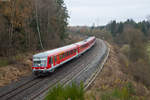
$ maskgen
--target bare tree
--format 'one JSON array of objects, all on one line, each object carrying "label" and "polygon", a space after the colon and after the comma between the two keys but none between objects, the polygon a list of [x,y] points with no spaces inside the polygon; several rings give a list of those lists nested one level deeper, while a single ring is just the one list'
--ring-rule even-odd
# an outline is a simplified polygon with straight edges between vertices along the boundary
[{"label": "bare tree", "polygon": [[148,22],[150,23],[150,15],[149,15],[146,17]]}]

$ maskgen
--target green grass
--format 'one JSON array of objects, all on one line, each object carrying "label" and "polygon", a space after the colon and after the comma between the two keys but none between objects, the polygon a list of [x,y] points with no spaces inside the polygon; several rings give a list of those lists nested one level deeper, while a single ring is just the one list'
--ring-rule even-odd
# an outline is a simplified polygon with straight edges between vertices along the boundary
[{"label": "green grass", "polygon": [[113,89],[112,91],[108,93],[108,92],[103,94],[101,97],[101,100],[137,100],[139,99],[135,96],[134,95],[135,93],[134,88],[133,88],[131,83],[128,83],[127,85],[120,89],[118,88]]},{"label": "green grass", "polygon": [[9,65],[9,63],[7,59],[2,59],[1,57],[0,62],[0,67],[3,67]]},{"label": "green grass", "polygon": [[64,87],[61,85],[59,85],[51,89],[48,94],[46,98],[44,99],[47,100],[84,100],[84,94],[83,85],[82,84],[79,86],[77,86],[77,85],[73,83],[70,87],[70,85],[65,87]]}]

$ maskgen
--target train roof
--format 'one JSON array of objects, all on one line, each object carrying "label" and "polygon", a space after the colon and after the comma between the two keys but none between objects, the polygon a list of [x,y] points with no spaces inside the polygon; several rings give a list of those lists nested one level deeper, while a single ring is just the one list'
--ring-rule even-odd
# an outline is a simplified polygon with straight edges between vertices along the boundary
[{"label": "train roof", "polygon": [[85,41],[81,41],[74,44],[78,45],[82,45],[86,42]]},{"label": "train roof", "polygon": [[82,45],[90,41],[95,38],[94,36],[92,37],[90,37],[82,41],[75,43],[77,45]]},{"label": "train roof", "polygon": [[95,38],[94,36],[92,37],[90,37],[86,39],[87,42],[90,41]]},{"label": "train roof", "polygon": [[50,50],[40,53],[34,55],[33,57],[46,57],[58,54],[58,53],[62,53],[69,50],[73,49],[77,46],[74,44],[70,44],[72,45],[69,45],[62,47]]},{"label": "train roof", "polygon": [[33,55],[33,57],[46,57],[55,55],[63,53],[72,49],[74,49],[78,46],[76,45],[82,45],[93,39],[95,37],[90,37],[82,41],[69,45],[62,47],[50,50],[43,52]]}]

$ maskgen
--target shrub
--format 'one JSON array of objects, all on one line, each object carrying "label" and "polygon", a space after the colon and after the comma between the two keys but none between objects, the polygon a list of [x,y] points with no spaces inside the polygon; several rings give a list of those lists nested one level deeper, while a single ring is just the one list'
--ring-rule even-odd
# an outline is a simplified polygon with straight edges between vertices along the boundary
[{"label": "shrub", "polygon": [[122,46],[120,50],[120,51],[126,55],[128,55],[130,49],[129,45],[126,44]]},{"label": "shrub", "polygon": [[129,62],[128,58],[124,55],[120,53],[121,54],[118,54],[119,59],[120,63],[120,64],[125,65],[121,67],[128,67],[129,66]]},{"label": "shrub", "polygon": [[147,45],[147,52],[150,60],[150,42],[148,42]]},{"label": "shrub", "polygon": [[105,93],[101,96],[101,100],[137,100],[137,97],[133,96],[135,93],[134,89],[131,83],[128,83],[128,84],[120,89],[118,88],[113,89],[110,93]]},{"label": "shrub", "polygon": [[148,87],[150,86],[150,79],[149,81],[150,75],[150,69],[149,65],[145,60],[141,59],[140,58],[137,62],[133,63],[130,64],[129,69],[128,69],[130,74],[133,76],[136,81],[140,81],[141,82]]},{"label": "shrub", "polygon": [[79,86],[77,86],[77,85],[73,83],[71,86],[69,85],[65,87],[61,86],[63,85],[58,85],[50,90],[46,98],[44,99],[47,100],[84,100],[84,94],[83,85],[82,84]]},{"label": "shrub", "polygon": [[9,63],[7,59],[0,59],[0,67],[7,66]]}]

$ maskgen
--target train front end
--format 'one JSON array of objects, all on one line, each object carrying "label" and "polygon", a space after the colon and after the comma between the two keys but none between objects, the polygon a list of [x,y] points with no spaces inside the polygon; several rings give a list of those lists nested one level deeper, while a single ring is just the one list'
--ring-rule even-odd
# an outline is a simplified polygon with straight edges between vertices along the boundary
[{"label": "train front end", "polygon": [[36,55],[34,56],[33,57],[33,63],[32,70],[35,75],[41,75],[47,73],[48,68],[47,67],[47,57],[37,57]]}]

